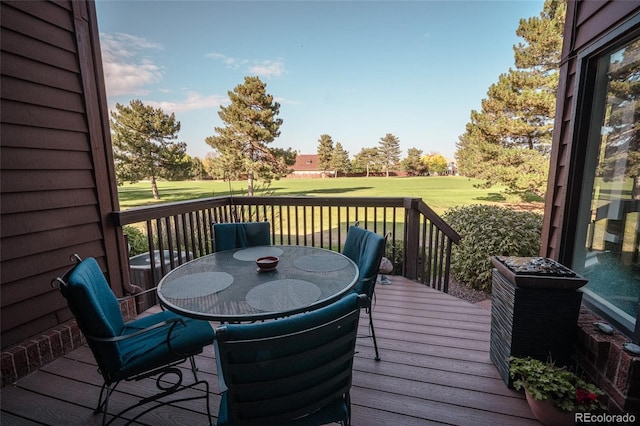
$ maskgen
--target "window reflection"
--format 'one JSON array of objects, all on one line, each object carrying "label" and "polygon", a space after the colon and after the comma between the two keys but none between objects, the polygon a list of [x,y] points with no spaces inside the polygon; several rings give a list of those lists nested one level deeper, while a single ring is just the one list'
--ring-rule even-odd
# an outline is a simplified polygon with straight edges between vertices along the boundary
[{"label": "window reflection", "polygon": [[599,68],[606,69],[606,77],[597,81],[596,93],[604,90],[605,96],[599,96],[605,103],[603,110],[596,107],[603,115],[595,166],[592,172],[586,170],[585,174],[594,173],[591,203],[591,219],[587,233],[583,275],[590,280],[584,291],[632,325],[636,321],[640,296],[640,271],[639,254],[640,230],[640,39],[637,39],[600,61]]}]

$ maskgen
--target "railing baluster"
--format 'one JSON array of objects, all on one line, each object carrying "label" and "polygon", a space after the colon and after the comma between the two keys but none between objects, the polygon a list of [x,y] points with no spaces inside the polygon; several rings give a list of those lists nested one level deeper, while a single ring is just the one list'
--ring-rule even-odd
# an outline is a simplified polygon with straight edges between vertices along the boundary
[{"label": "railing baluster", "polygon": [[[153,254],[155,250],[155,247],[153,235],[154,235],[152,227],[152,223],[151,219],[146,221],[147,235],[148,249],[151,254]],[[151,260],[151,266],[153,269],[154,265],[154,264],[153,260]],[[150,257],[153,258],[153,256]]]},{"label": "railing baluster", "polygon": [[195,216],[199,212],[188,212],[183,214],[181,218],[182,222],[183,234],[183,238],[185,241],[185,249],[184,262],[181,258],[179,263],[181,264],[191,259],[188,254],[189,252],[197,254],[197,249],[198,239],[196,235],[198,230],[195,226]]},{"label": "railing baluster", "polygon": [[204,254],[210,254],[212,251],[212,243],[213,239],[212,234],[213,213],[212,209],[203,209],[202,212],[202,221],[201,225],[203,233],[203,238],[202,242],[205,248]]},{"label": "railing baluster", "polygon": [[306,206],[302,206],[303,212],[303,245],[306,246],[308,245],[308,237],[309,231],[307,221],[307,206],[305,205]]},{"label": "railing baluster", "polygon": [[387,213],[387,209],[388,208],[384,207],[382,209],[382,214],[383,218],[382,223],[382,235],[386,235],[386,228],[387,220],[386,222]]},{"label": "railing baluster", "polygon": [[[410,199],[405,202],[406,219],[405,246],[405,260],[405,275],[411,279],[416,279],[418,275],[418,262],[417,255],[419,248],[419,243],[418,239],[420,226],[420,215],[417,209],[417,199]],[[407,254],[413,254],[410,256]]]},{"label": "railing baluster", "polygon": [[321,205],[320,210],[320,214],[319,218],[320,222],[320,248],[324,248],[324,221],[324,211],[325,207]]},{"label": "railing baluster", "polygon": [[438,273],[438,289],[442,291],[445,284],[442,279],[443,279],[444,255],[444,249],[445,237],[443,232],[439,230],[439,242],[438,261],[439,259],[438,266],[439,264]]},{"label": "railing baluster", "polygon": [[295,244],[298,245],[300,244],[299,233],[300,233],[299,222],[299,207],[295,206],[294,214],[295,220],[295,231],[296,229],[295,236]]},{"label": "railing baluster", "polygon": [[[166,235],[167,251],[168,249],[170,259],[174,258],[173,257],[174,245],[172,233],[171,216],[165,217],[163,222]],[[162,275],[164,275],[169,272],[166,267],[166,260],[164,250],[160,250],[160,268]]]},{"label": "railing baluster", "polygon": [[434,276],[434,272],[437,260],[434,254],[437,247],[436,244],[437,235],[435,235],[435,228],[432,222],[429,220],[429,238],[428,257],[430,260],[429,265],[428,276],[429,278],[428,283],[430,286],[435,288]]},{"label": "railing baluster", "polygon": [[204,214],[204,210],[197,210],[193,212],[196,230],[194,237],[197,241],[193,248],[193,256],[188,260],[194,259],[197,257],[203,256],[205,252],[204,250],[203,241],[204,236],[202,234],[203,229],[202,228],[202,217]]},{"label": "railing baluster", "polygon": [[346,240],[346,234],[348,231],[349,226],[351,225],[350,214],[350,207],[348,206],[346,207],[345,218],[345,226],[346,224],[345,238]]},{"label": "railing baluster", "polygon": [[[275,206],[271,206],[271,210],[270,208],[271,214],[271,223],[273,224],[277,223],[275,221]],[[275,231],[275,226],[272,226],[272,240],[275,244],[275,235],[276,229]]]},{"label": "railing baluster", "polygon": [[434,235],[434,239],[435,243],[434,248],[432,255],[433,259],[432,274],[432,283],[433,281],[432,287],[438,289],[440,288],[440,283],[438,280],[438,273],[440,262],[439,251],[440,253],[440,248],[439,230],[432,225]]},{"label": "railing baluster", "polygon": [[377,207],[373,207],[373,232],[376,233],[378,232],[378,209]]},{"label": "railing baluster", "polygon": [[279,211],[279,218],[280,240],[280,244],[283,244],[283,237],[284,239],[283,230],[283,218],[282,205],[280,205],[278,209]]},{"label": "railing baluster", "polygon": [[314,246],[316,245],[316,240],[315,236],[316,234],[315,229],[315,225],[316,221],[315,220],[316,206],[311,206],[311,245]]},{"label": "railing baluster", "polygon": [[342,219],[341,221],[342,215],[342,207],[338,205],[337,210],[337,234],[338,232],[337,240],[338,238],[337,247],[337,251],[341,253],[342,233]]},{"label": "railing baluster", "polygon": [[449,286],[450,272],[452,243],[451,239],[447,238],[446,241],[446,262],[444,270],[444,287],[443,292],[448,293]]},{"label": "railing baluster", "polygon": [[333,217],[332,212],[333,214],[333,208],[332,206],[328,206],[328,248],[330,249],[332,248],[333,240]]},{"label": "railing baluster", "polygon": [[[396,245],[397,238],[396,237],[396,218],[397,208],[393,206],[392,211],[392,228],[391,232],[392,250],[392,259],[396,259],[397,248]],[[404,273],[404,268],[401,268],[402,273]]]},{"label": "railing baluster", "polygon": [[162,219],[158,218],[155,222],[156,222],[156,229],[158,244],[158,250],[160,265],[155,265],[155,256],[153,251],[150,252],[150,259],[153,283],[156,285],[157,281],[153,272],[157,269],[154,269],[159,266],[162,267],[164,262],[164,251],[165,247],[164,240],[162,224]]},{"label": "railing baluster", "polygon": [[427,274],[428,269],[427,266],[430,261],[427,256],[427,251],[428,245],[427,241],[428,227],[428,220],[425,218],[422,219],[421,228],[420,253],[419,255],[422,263],[420,269],[421,279],[421,283],[429,285],[429,278]]},{"label": "railing baluster", "polygon": [[291,226],[290,228],[291,220],[291,206],[287,205],[285,209],[286,211],[286,219],[285,221],[286,227],[287,233],[286,231],[287,239],[287,244],[291,244]]},{"label": "railing baluster", "polygon": [[[211,253],[212,241],[211,226],[214,222],[251,221],[265,220],[271,223],[272,240],[273,244],[301,244],[341,251],[348,227],[357,221],[364,228],[390,236],[388,255],[397,263],[400,256],[401,264],[397,266],[403,275],[444,291],[448,290],[452,245],[459,242],[460,236],[420,199],[395,197],[381,198],[349,197],[342,198],[290,197],[272,196],[266,197],[224,196],[138,208],[114,213],[117,226],[146,223],[146,230],[149,252],[159,254],[160,266],[155,256],[150,256],[151,269],[165,272],[170,263],[172,268],[186,260]],[[168,263],[164,253],[167,249],[171,254]],[[175,261],[173,253],[176,249],[179,253]]]},{"label": "railing baluster", "polygon": [[170,265],[172,269],[181,264],[181,252],[184,250],[188,250],[185,229],[182,225],[182,219],[185,214],[174,215],[172,220],[174,235],[174,250],[178,256],[178,260],[177,264],[171,251],[170,254]]}]

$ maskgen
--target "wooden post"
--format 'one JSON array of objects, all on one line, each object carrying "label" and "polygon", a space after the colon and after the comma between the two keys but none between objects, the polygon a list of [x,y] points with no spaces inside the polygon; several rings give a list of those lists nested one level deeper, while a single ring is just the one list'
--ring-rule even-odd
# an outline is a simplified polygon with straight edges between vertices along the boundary
[{"label": "wooden post", "polygon": [[418,203],[420,199],[415,198],[405,199],[406,218],[404,264],[405,277],[411,279],[416,280],[418,277],[419,253],[420,221],[420,214],[418,208]]}]

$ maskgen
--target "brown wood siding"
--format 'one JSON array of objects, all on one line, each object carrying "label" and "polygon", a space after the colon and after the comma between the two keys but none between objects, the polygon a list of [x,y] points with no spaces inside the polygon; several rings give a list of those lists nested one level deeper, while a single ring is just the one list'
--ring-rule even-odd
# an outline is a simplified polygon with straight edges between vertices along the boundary
[{"label": "brown wood siding", "polygon": [[573,210],[578,201],[583,165],[579,160],[584,149],[578,142],[574,142],[577,130],[575,121],[576,109],[574,94],[578,80],[578,54],[592,43],[640,11],[640,3],[636,1],[616,0],[601,2],[601,1],[568,1],[564,43],[562,55],[563,62],[561,66],[557,102],[555,127],[552,146],[552,154],[542,236],[541,255],[553,258],[566,263],[571,261],[569,257],[573,244],[573,227],[568,225],[577,212]]},{"label": "brown wood siding", "polygon": [[118,207],[111,155],[107,113],[94,3],[79,1],[3,1],[0,6],[0,118],[1,126],[0,163],[2,178],[0,182],[0,278],[1,328],[3,349],[55,326],[71,318],[66,303],[57,290],[51,289],[50,280],[68,269],[71,253],[96,257],[108,275],[116,294],[122,295],[119,240],[108,216]]}]

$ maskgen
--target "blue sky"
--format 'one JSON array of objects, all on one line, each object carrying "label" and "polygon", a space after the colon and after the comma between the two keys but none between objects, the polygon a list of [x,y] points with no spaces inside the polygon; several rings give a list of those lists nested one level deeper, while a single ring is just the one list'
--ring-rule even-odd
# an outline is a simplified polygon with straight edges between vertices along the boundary
[{"label": "blue sky", "polygon": [[328,134],[353,156],[363,148],[377,147],[380,139],[390,132],[399,138],[404,157],[408,148],[419,148],[425,153],[436,152],[452,158],[458,137],[463,134],[472,109],[479,110],[490,85],[497,82],[499,75],[514,67],[513,45],[524,41],[515,34],[520,19],[540,15],[544,0],[479,1],[233,1],[135,1],[97,0],[96,4],[109,108],[137,99],[176,115],[181,124],[179,140],[187,142],[189,154],[202,158],[212,150],[203,140],[223,124],[218,116],[219,107],[228,103],[228,92],[250,75],[258,75],[267,85],[267,91],[280,103],[281,135],[270,146],[292,148],[302,154],[315,154],[320,135]]}]

